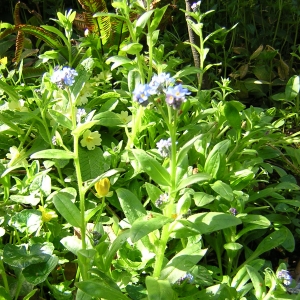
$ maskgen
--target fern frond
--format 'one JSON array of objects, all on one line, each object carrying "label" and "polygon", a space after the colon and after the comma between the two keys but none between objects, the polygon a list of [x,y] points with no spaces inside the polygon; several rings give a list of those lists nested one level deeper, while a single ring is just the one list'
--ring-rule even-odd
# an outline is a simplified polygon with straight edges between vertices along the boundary
[{"label": "fern frond", "polygon": [[17,27],[15,26],[13,26],[13,27],[5,29],[4,31],[0,33],[0,40],[12,34],[13,33],[18,31]]},{"label": "fern frond", "polygon": [[15,25],[19,25],[21,24],[20,13],[21,2],[20,1],[16,3],[13,15],[14,23]]},{"label": "fern frond", "polygon": [[17,65],[20,62],[22,51],[24,47],[24,40],[25,36],[23,32],[22,31],[18,31],[17,37],[16,40],[16,45],[15,56],[12,61],[16,63]]},{"label": "fern frond", "polygon": [[62,46],[62,44],[57,40],[55,36],[48,31],[40,27],[38,27],[30,25],[19,25],[18,24],[17,29],[25,33],[33,35],[38,38],[42,40],[51,47],[56,48],[56,49]]},{"label": "fern frond", "polygon": [[82,7],[85,11],[83,14],[84,20],[86,27],[84,28],[88,28],[90,32],[92,32],[96,33],[101,37],[101,41],[102,45],[106,44],[109,39],[111,32],[111,26],[110,17],[106,16],[102,16],[97,18],[93,18],[93,15],[97,12],[102,12],[107,13],[108,11],[106,5],[105,0],[78,0]]},{"label": "fern frond", "polygon": [[78,0],[78,1],[81,5],[83,9],[87,12],[91,13],[92,15],[96,13],[97,12],[108,12],[106,5],[106,4],[105,0]]}]

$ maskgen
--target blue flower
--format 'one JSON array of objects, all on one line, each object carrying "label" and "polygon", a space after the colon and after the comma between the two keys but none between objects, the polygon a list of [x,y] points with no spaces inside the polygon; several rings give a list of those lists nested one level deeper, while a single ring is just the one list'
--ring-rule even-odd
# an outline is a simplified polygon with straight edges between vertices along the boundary
[{"label": "blue flower", "polygon": [[236,216],[238,213],[236,209],[237,208],[230,208],[229,211],[232,215]]},{"label": "blue flower", "polygon": [[185,88],[183,88],[182,84],[180,84],[173,87],[169,87],[166,92],[166,100],[167,104],[171,106],[175,109],[179,109],[182,103],[186,101],[186,99],[185,97],[191,93]]},{"label": "blue flower", "polygon": [[290,274],[289,275],[289,271],[285,270],[280,270],[277,274],[277,278],[281,280],[282,280],[283,284],[287,286],[291,284],[292,280],[292,278]]},{"label": "blue flower", "polygon": [[185,281],[190,284],[194,282],[194,278],[192,274],[188,273],[186,273],[183,277],[179,278],[176,283],[180,285],[181,284]]},{"label": "blue flower", "polygon": [[166,90],[164,89],[175,83],[175,79],[169,76],[171,75],[167,73],[161,73],[158,75],[154,75],[149,85],[152,87],[156,94],[162,93],[162,92]]},{"label": "blue flower", "polygon": [[51,77],[51,82],[55,83],[58,87],[62,88],[66,86],[72,86],[76,80],[73,78],[79,74],[75,70],[68,67],[63,67],[63,69],[56,69]]},{"label": "blue flower", "polygon": [[162,157],[166,157],[169,156],[171,148],[171,138],[170,138],[166,140],[163,140],[163,139],[159,141],[156,145],[158,149],[158,151]]},{"label": "blue flower", "polygon": [[151,87],[147,84],[143,85],[144,84],[139,84],[135,89],[133,92],[133,100],[140,103],[141,105],[145,105],[145,107],[148,103],[148,101],[149,97],[153,94],[153,91]]}]

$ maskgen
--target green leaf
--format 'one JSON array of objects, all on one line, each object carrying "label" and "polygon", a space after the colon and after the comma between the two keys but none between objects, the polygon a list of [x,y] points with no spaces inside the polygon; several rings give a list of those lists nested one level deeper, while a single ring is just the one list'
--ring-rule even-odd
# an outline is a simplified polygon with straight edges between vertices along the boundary
[{"label": "green leaf", "polygon": [[288,81],[285,90],[285,95],[286,99],[284,100],[290,101],[294,100],[299,93],[300,87],[300,77],[297,75],[293,75]]},{"label": "green leaf", "polygon": [[115,256],[117,252],[127,240],[129,238],[131,233],[130,230],[125,230],[119,235],[117,237],[113,242],[110,247],[106,255],[105,256],[105,270],[103,271],[108,271],[111,266],[111,263]]},{"label": "green leaf", "polygon": [[246,214],[248,215],[244,216],[241,216],[240,218],[244,224],[251,223],[251,224],[255,224],[259,225],[263,228],[268,228],[271,224],[271,222],[265,217],[261,215]]},{"label": "green leaf", "polygon": [[78,251],[81,249],[82,249],[82,241],[76,236],[68,236],[61,239],[60,242],[64,247],[75,255],[77,256]]},{"label": "green leaf", "polygon": [[134,149],[132,151],[136,159],[141,165],[143,169],[143,171],[147,173],[157,184],[165,186],[169,186],[171,185],[169,172],[159,163],[153,158],[150,156],[144,151],[140,149]]},{"label": "green leaf", "polygon": [[199,174],[192,175],[188,177],[181,180],[177,188],[178,191],[187,186],[196,183],[202,184],[200,183],[208,182],[211,178],[212,177],[208,174],[204,173],[197,173]]},{"label": "green leaf", "polygon": [[132,64],[131,58],[130,60],[129,58],[122,56],[114,56],[110,57],[110,58],[106,60],[107,65],[108,64],[112,62],[113,62],[113,66],[112,64],[111,69],[112,70],[122,65],[128,64]]},{"label": "green leaf", "polygon": [[51,243],[45,243],[43,244],[35,244],[31,246],[29,251],[27,251],[25,246],[23,245],[18,246],[10,244],[6,244],[3,249],[3,261],[9,265],[13,267],[20,268],[24,268],[40,263],[47,262],[52,255],[54,247]]},{"label": "green leaf", "polygon": [[55,206],[58,211],[65,219],[69,224],[75,227],[82,228],[81,217],[80,211],[79,210],[76,205],[71,200],[75,200],[71,194],[66,192],[60,191],[53,196],[53,202]]},{"label": "green leaf", "polygon": [[19,101],[20,97],[18,95],[14,90],[12,86],[9,85],[1,80],[0,81],[0,90],[2,90],[8,95],[11,100],[15,101]]},{"label": "green leaf", "polygon": [[121,49],[121,51],[123,51],[129,54],[134,55],[135,55],[141,52],[143,48],[143,45],[139,43],[128,43],[130,44],[125,44]]},{"label": "green leaf", "polygon": [[160,8],[156,8],[154,11],[154,16],[152,20],[150,26],[150,30],[148,31],[152,32],[157,29],[157,28],[163,17],[168,7],[168,5],[164,5],[166,6]]},{"label": "green leaf", "polygon": [[138,19],[136,23],[136,35],[138,38],[140,34],[150,18],[154,11],[155,10],[151,10],[149,11],[148,11],[142,14]]},{"label": "green leaf", "polygon": [[65,115],[57,111],[50,109],[48,111],[51,116],[54,120],[55,122],[71,130],[72,128],[72,121]]},{"label": "green leaf", "polygon": [[150,276],[146,276],[146,285],[148,293],[148,300],[163,300],[167,299],[169,300],[173,300],[177,299],[177,298],[173,289],[169,281],[167,280],[160,280]]},{"label": "green leaf", "polygon": [[292,252],[295,250],[295,238],[293,234],[288,228],[284,226],[285,229],[287,234],[286,239],[282,244],[282,247],[287,250],[287,251]]},{"label": "green leaf", "polygon": [[128,190],[123,188],[120,188],[116,190],[117,195],[119,199],[123,212],[131,225],[135,222],[134,221],[140,217],[145,216],[147,213],[144,207],[141,203],[141,202],[132,192]]},{"label": "green leaf", "polygon": [[64,150],[54,149],[46,149],[48,150],[43,150],[35,153],[31,155],[31,158],[34,159],[40,158],[55,159],[73,159],[74,157],[74,156],[73,152],[68,152]]},{"label": "green leaf", "polygon": [[272,249],[277,247],[283,243],[286,239],[288,234],[285,228],[284,227],[273,232],[262,240],[262,241],[251,255],[245,262],[245,263],[240,266],[241,267],[259,256],[264,253]]},{"label": "green leaf", "polygon": [[177,156],[177,163],[179,166],[182,161],[183,161],[186,156],[188,152],[194,145],[194,143],[202,137],[202,133],[201,135],[198,135],[191,139],[179,149]]},{"label": "green leaf", "polygon": [[196,206],[201,207],[206,205],[214,201],[215,197],[206,193],[202,192],[198,192],[194,193],[194,201]]},{"label": "green leaf", "polygon": [[0,299],[7,300],[12,300],[11,296],[8,294],[3,286],[0,286]]},{"label": "green leaf", "polygon": [[38,264],[31,265],[25,268],[22,273],[27,281],[32,284],[36,285],[41,283],[45,281],[54,268],[57,266],[58,262],[58,257],[54,256],[50,256],[50,257],[47,261],[47,262],[38,263]]},{"label": "green leaf", "polygon": [[187,220],[193,223],[194,224],[194,228],[198,230],[201,234],[205,234],[224,229],[229,227],[236,226],[242,223],[238,218],[232,215],[224,213],[214,212],[209,212],[205,213],[201,213],[190,216]]},{"label": "green leaf", "polygon": [[134,243],[141,239],[141,238],[154,231],[155,230],[159,229],[164,225],[173,221],[173,220],[169,218],[158,213],[157,213],[152,212],[151,215],[142,216],[134,221],[130,230],[131,234],[130,235],[132,242]]},{"label": "green leaf", "polygon": [[162,270],[160,279],[167,279],[173,284],[180,278],[184,276],[187,272],[199,262],[206,253],[208,249],[202,249],[199,243],[188,246],[175,255],[167,264]]},{"label": "green leaf", "polygon": [[258,272],[255,268],[249,265],[247,265],[245,266],[248,274],[253,284],[254,289],[254,293],[257,299],[262,299],[263,294],[266,293],[266,288],[264,284],[264,281]]},{"label": "green leaf", "polygon": [[224,109],[225,116],[230,126],[234,128],[234,129],[238,131],[241,130],[241,118],[239,112],[234,105],[230,102],[226,102]]},{"label": "green leaf", "polygon": [[90,121],[79,125],[72,131],[73,136],[74,135],[80,136],[85,130],[89,129],[95,125],[100,124],[100,122],[95,120],[92,120],[94,121]]},{"label": "green leaf", "polygon": [[41,212],[33,209],[26,209],[13,215],[10,220],[10,225],[18,230],[22,233],[26,231],[30,234],[34,233],[41,227],[42,223],[42,216]]},{"label": "green leaf", "polygon": [[122,300],[128,300],[130,299],[126,296],[120,291],[116,289],[115,289],[101,281],[97,279],[93,280],[89,280],[76,283],[75,284],[77,287],[89,295],[94,297],[107,299]]},{"label": "green leaf", "polygon": [[204,167],[204,171],[212,176],[212,178],[216,179],[221,163],[221,154],[217,152],[212,153],[211,151],[206,159]]},{"label": "green leaf", "polygon": [[154,185],[147,182],[146,181],[145,185],[147,192],[148,195],[151,200],[152,203],[155,203],[158,199],[163,193],[158,187]]},{"label": "green leaf", "polygon": [[211,184],[211,188],[218,194],[225,199],[229,201],[232,201],[234,197],[232,189],[229,185],[219,180]]},{"label": "green leaf", "polygon": [[10,196],[10,200],[12,200],[14,202],[30,205],[35,206],[39,203],[41,199],[34,196],[34,194],[32,194],[28,196],[18,195],[12,195]]},{"label": "green leaf", "polygon": [[98,125],[99,124],[106,127],[114,127],[122,125],[124,125],[118,114],[115,113],[110,111],[105,111],[107,112],[102,112],[95,115],[93,119],[98,121]]}]

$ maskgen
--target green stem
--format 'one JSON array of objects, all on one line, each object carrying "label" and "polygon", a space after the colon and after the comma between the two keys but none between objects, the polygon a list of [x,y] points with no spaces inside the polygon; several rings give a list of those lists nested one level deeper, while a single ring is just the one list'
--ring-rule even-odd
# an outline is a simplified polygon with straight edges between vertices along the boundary
[{"label": "green stem", "polygon": [[10,292],[8,282],[4,266],[2,259],[0,259],[0,270],[1,270],[0,272],[3,282],[5,290],[9,295]]},{"label": "green stem", "polygon": [[[79,136],[72,133],[74,142],[73,143],[74,164],[77,180],[79,199],[79,204],[81,219],[81,227],[80,229],[82,245],[82,249],[85,250],[86,248],[86,232],[85,209],[85,190],[83,186],[83,183],[81,171],[79,157]],[[73,133],[77,126],[76,115],[76,99],[73,100],[69,87],[67,90],[72,111],[72,127]],[[88,279],[88,273],[86,268],[81,268],[81,275],[83,280]]]},{"label": "green stem", "polygon": [[[175,201],[176,193],[176,170],[177,164],[176,155],[177,151],[176,146],[176,140],[177,118],[177,111],[168,106],[168,117],[164,114],[162,114],[167,124],[169,131],[171,140],[171,144],[170,167],[171,185],[169,188],[169,202],[165,208],[164,213],[166,216],[171,217],[173,212],[173,206]],[[163,264],[164,257],[167,244],[170,234],[170,226],[171,225],[167,224],[163,226],[161,237],[158,248],[154,269],[153,276],[159,278]]]},{"label": "green stem", "polygon": [[[46,133],[51,149],[53,149],[55,148],[52,142],[52,138],[50,134],[46,119],[46,115],[45,113],[46,109],[44,108],[45,109],[41,109],[41,113],[42,119],[41,123],[42,123],[45,129]],[[59,177],[59,179],[57,178],[60,184],[65,187],[66,186],[64,181],[62,173],[60,168],[57,164],[56,166]]]},{"label": "green stem", "polygon": [[162,233],[158,248],[156,258],[153,275],[153,277],[159,278],[160,276],[161,271],[163,263],[165,251],[169,236],[169,224],[163,226]]}]

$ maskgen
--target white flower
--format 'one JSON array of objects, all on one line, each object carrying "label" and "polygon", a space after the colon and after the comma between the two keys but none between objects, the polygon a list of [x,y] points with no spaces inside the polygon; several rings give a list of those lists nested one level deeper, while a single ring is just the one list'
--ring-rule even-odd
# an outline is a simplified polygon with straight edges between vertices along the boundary
[{"label": "white flower", "polygon": [[128,115],[128,111],[121,111],[121,113],[119,115],[120,118],[124,124],[128,124],[132,119],[132,116],[130,115]]},{"label": "white flower", "polygon": [[102,140],[100,137],[101,136],[97,131],[91,132],[90,130],[86,130],[83,135],[83,139],[81,141],[81,146],[83,147],[87,147],[89,151],[90,150],[93,150],[95,147],[100,145]]},{"label": "white flower", "polygon": [[26,112],[28,111],[28,108],[24,106],[25,102],[23,99],[21,99],[17,101],[13,100],[8,103],[8,108],[13,111]]},{"label": "white flower", "polygon": [[6,154],[6,157],[11,160],[10,161],[8,164],[9,167],[16,165],[27,166],[28,164],[27,159],[26,161],[24,153],[23,151],[19,152],[18,148],[15,146],[13,146],[9,148],[10,153]]}]

